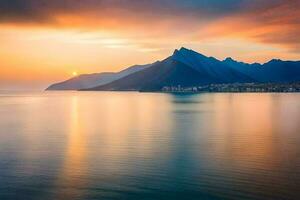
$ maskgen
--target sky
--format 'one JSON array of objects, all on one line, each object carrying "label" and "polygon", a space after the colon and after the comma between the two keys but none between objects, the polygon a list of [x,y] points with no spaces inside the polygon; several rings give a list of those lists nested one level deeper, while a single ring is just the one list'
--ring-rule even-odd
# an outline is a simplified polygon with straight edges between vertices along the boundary
[{"label": "sky", "polygon": [[139,0],[0,0],[0,89],[43,89],[51,83],[64,80],[76,74],[91,73],[109,71],[118,71],[135,64],[144,64],[163,59],[172,54],[175,48],[185,47],[192,49],[208,56],[213,56],[219,59],[230,57],[240,61],[264,63],[273,58],[278,58],[284,60],[300,60],[300,0]]}]

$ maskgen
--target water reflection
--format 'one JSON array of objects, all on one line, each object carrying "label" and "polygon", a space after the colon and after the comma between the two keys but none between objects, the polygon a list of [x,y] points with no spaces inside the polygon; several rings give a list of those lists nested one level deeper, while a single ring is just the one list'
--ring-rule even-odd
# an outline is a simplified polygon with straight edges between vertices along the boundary
[{"label": "water reflection", "polygon": [[[35,94],[34,97],[13,96],[1,100],[0,135],[0,199],[76,199],[225,199],[296,199],[299,194],[297,187],[300,183],[300,160],[299,156],[300,128],[298,121],[300,117],[300,96],[296,94],[214,94],[180,95],[137,93],[73,92]],[[36,100],[28,101],[28,97]],[[8,103],[14,101],[14,106]],[[5,130],[12,133],[8,135]]]},{"label": "water reflection", "polygon": [[[246,94],[243,96],[232,94],[230,97],[223,95],[216,96],[217,100],[214,106],[215,110],[213,132],[215,138],[222,142],[216,144],[216,150],[215,152],[217,157],[222,157],[231,158],[230,162],[231,162],[244,169],[250,169],[258,167],[265,169],[270,169],[278,161],[270,156],[276,156],[278,152],[275,151],[280,149],[279,144],[277,141],[276,124],[274,124],[273,115],[276,106],[272,105],[272,96],[266,95],[258,95]],[[259,166],[257,162],[253,162],[253,160],[259,160]]]},{"label": "water reflection", "polygon": [[[278,129],[284,122],[278,119],[281,113],[279,104],[286,103],[279,100],[277,94],[216,94],[212,105],[213,109],[212,122],[210,130],[211,134],[209,139],[213,141],[213,147],[211,153],[213,157],[222,168],[223,174],[227,174],[223,180],[228,186],[232,185],[229,190],[234,190],[238,187],[240,192],[250,190],[254,193],[264,193],[264,198],[274,198],[274,190],[278,198],[285,198],[298,193],[293,181],[288,181],[291,177],[286,168],[292,165],[291,160],[287,159],[286,147],[283,143],[288,139],[285,138],[286,130]],[[289,116],[289,120],[293,121],[292,124],[297,124],[296,119],[298,115]],[[291,194],[288,195],[284,188],[290,187]],[[294,134],[300,130],[298,125],[298,128],[294,129]],[[299,108],[299,103],[295,103],[294,108]],[[292,157],[293,162],[299,158]],[[248,194],[252,199],[254,194]]]},{"label": "water reflection", "polygon": [[84,189],[87,183],[87,172],[88,174],[87,165],[88,165],[87,160],[86,138],[83,125],[82,126],[80,111],[80,106],[78,102],[79,101],[77,96],[73,96],[71,100],[70,117],[70,122],[69,133],[67,137],[66,150],[64,157],[63,167],[61,167],[61,171],[58,175],[57,188],[59,188],[56,195],[54,199],[79,199],[83,198]]}]

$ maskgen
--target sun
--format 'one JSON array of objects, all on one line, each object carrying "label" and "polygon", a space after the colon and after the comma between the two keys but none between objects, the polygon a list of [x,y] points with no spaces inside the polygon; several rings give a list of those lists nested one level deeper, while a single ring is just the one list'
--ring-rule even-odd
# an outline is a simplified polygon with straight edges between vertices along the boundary
[{"label": "sun", "polygon": [[73,76],[77,76],[79,74],[75,71],[73,72],[72,73]]}]

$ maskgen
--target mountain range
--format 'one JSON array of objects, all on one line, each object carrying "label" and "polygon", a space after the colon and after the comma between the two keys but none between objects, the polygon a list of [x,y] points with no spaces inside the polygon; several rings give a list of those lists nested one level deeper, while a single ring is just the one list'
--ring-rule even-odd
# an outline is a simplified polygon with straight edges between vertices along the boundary
[{"label": "mountain range", "polygon": [[86,74],[80,75],[65,81],[51,85],[45,90],[78,90],[95,87],[97,86],[106,84],[122,78],[129,75],[130,74],[143,70],[155,64],[154,62],[153,64],[141,65],[135,65],[116,73],[112,72],[97,73],[91,74]]},{"label": "mountain range", "polygon": [[209,57],[185,48],[174,51],[173,55],[161,61],[145,65],[135,65],[117,73],[104,73],[81,75],[63,82],[54,84],[48,87],[47,90],[80,90],[103,91],[158,91],[167,86],[179,86],[186,87],[206,85],[210,84],[233,83],[291,83],[300,81],[300,61],[285,61],[274,59],[264,64],[255,63],[251,64],[236,61],[231,58],[227,58],[221,61],[213,57]]}]

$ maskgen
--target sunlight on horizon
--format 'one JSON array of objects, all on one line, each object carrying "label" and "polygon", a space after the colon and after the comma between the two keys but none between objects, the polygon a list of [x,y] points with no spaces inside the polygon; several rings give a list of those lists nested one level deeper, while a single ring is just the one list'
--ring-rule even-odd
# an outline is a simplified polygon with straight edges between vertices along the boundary
[{"label": "sunlight on horizon", "polygon": [[[205,55],[223,59],[227,57],[231,57],[239,61],[254,62],[266,62],[274,58],[286,60],[299,60],[299,24],[295,22],[300,18],[296,8],[300,5],[296,1],[284,2],[269,2],[259,3],[244,1],[234,4],[222,2],[216,3],[203,1],[177,2],[166,1],[164,5],[170,9],[162,9],[161,3],[154,1],[144,2],[132,1],[128,3],[123,2],[118,4],[110,1],[88,1],[83,5],[79,2],[68,1],[64,3],[53,1],[48,1],[43,4],[27,2],[21,5],[16,2],[2,1],[4,8],[9,5],[9,9],[4,9],[0,15],[0,58],[1,62],[0,71],[0,88],[36,87],[43,88],[51,83],[64,80],[70,77],[70,71],[75,67],[81,74],[107,72],[116,72],[137,64],[146,64],[165,59],[172,54],[174,50],[183,47],[195,50]],[[32,9],[29,14],[23,9],[15,9],[23,6]]]}]

